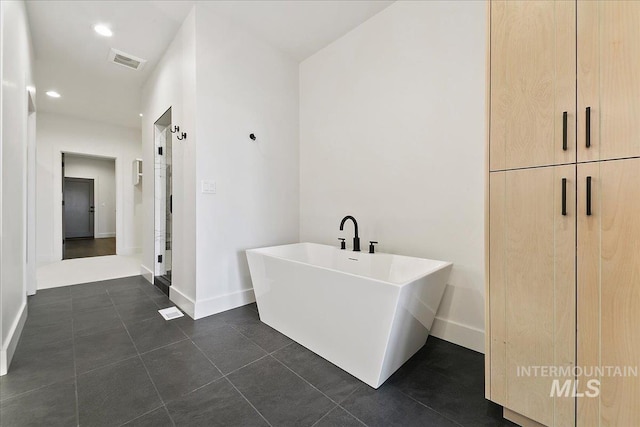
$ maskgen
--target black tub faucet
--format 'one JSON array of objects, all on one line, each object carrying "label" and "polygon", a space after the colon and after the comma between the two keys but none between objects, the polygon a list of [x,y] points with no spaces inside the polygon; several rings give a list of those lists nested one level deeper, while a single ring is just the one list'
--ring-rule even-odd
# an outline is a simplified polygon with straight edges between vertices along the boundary
[{"label": "black tub faucet", "polygon": [[360,240],[358,236],[358,225],[356,219],[352,216],[348,215],[350,216],[345,216],[342,220],[340,226],[340,231],[343,231],[344,225],[344,224],[348,219],[352,220],[354,225],[355,231],[355,236],[353,240],[353,251],[360,251]]}]

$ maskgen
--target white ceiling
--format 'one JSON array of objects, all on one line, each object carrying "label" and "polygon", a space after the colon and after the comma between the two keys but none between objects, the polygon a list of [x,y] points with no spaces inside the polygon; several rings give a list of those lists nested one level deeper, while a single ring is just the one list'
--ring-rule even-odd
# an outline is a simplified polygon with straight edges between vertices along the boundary
[{"label": "white ceiling", "polygon": [[[193,6],[195,1],[43,1],[26,1],[36,58],[35,65],[38,111],[54,112],[136,128],[140,127],[140,95],[142,86],[154,68]],[[394,1],[346,0],[341,1],[321,0],[239,0],[235,1],[202,1],[201,3],[300,61],[311,55],[390,5]],[[115,48],[148,61],[143,70],[134,71],[106,61],[110,48]],[[115,34],[110,38],[101,37],[92,30],[96,23],[108,24]],[[53,100],[43,94],[49,90],[57,90],[63,97]]]}]

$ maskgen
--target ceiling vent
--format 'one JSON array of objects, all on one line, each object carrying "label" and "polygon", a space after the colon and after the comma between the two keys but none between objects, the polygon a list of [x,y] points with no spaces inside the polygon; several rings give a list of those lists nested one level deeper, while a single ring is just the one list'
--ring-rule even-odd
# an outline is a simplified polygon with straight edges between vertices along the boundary
[{"label": "ceiling vent", "polygon": [[147,61],[145,60],[115,49],[112,48],[107,59],[111,62],[134,70],[141,70],[144,66]]}]

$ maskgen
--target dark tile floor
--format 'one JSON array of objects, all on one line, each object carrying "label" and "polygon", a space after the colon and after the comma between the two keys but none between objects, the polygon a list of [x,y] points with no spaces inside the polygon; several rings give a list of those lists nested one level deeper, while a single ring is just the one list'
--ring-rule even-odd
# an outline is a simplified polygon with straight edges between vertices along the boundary
[{"label": "dark tile floor", "polygon": [[432,337],[427,344],[380,388],[375,390],[260,322],[256,306],[252,304],[196,321],[185,317],[167,322],[156,311],[173,304],[140,276],[41,291],[29,299],[29,316],[8,376],[0,377],[0,425],[5,426],[229,426],[472,426],[513,425],[501,419],[501,409],[483,398],[483,355]]}]

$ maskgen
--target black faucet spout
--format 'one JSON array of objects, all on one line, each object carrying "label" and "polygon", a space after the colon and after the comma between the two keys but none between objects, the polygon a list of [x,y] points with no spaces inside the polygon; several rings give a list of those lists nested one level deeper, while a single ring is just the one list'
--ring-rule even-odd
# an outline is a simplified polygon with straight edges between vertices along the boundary
[{"label": "black faucet spout", "polygon": [[344,225],[347,220],[351,220],[352,221],[354,225],[355,235],[353,241],[353,251],[360,251],[360,240],[358,236],[358,225],[356,220],[353,216],[349,215],[343,218],[340,225],[340,230],[343,231]]}]

